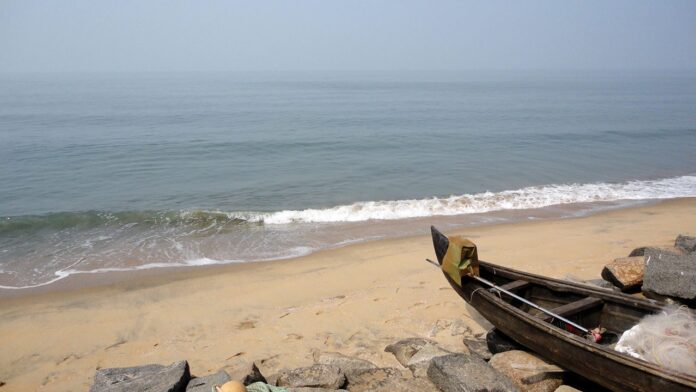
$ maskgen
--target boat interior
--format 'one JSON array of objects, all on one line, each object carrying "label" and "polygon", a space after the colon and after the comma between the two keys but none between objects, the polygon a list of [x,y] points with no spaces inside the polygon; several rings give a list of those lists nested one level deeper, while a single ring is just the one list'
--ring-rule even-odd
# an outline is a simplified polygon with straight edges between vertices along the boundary
[{"label": "boat interior", "polygon": [[[599,288],[584,290],[577,288],[578,284],[569,287],[565,284],[537,277],[526,275],[490,264],[481,261],[480,270],[481,277],[504,289],[514,293],[523,298],[589,329],[600,327],[606,329],[600,344],[609,345],[613,344],[623,332],[635,325],[646,315],[657,310],[645,307],[638,303],[627,303],[596,292]],[[500,299],[528,313],[551,323],[561,328],[572,331],[572,327],[506,294],[487,287],[476,281],[482,288],[498,295]],[[610,290],[605,291],[609,294],[614,292]]]}]

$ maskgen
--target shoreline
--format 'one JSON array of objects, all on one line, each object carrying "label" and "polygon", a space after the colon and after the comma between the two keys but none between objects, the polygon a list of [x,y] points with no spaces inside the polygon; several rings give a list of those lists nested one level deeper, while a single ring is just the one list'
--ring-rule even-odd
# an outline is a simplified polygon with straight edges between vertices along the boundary
[{"label": "shoreline", "polygon": [[[304,255],[245,261],[212,263],[207,265],[176,265],[118,271],[82,272],[69,274],[50,283],[40,284],[34,287],[22,287],[14,288],[0,287],[0,301],[4,299],[83,289],[93,289],[109,286],[133,279],[146,281],[157,280],[157,275],[172,279],[184,279],[201,274],[216,273],[218,269],[237,268],[258,264],[287,262],[325,252],[365,243],[422,236],[409,230],[408,234],[400,235],[393,231],[388,235],[377,238],[366,237],[362,239],[342,241],[333,246],[314,250]],[[410,228],[417,226],[429,227],[430,224],[446,227],[455,232],[482,227],[521,223],[533,221],[548,221],[574,219],[596,215],[611,211],[635,208],[690,198],[625,200],[609,202],[585,203],[575,203],[567,205],[557,205],[532,209],[516,209],[452,216],[435,216],[423,218],[410,218],[403,220],[377,220],[373,224],[388,227],[403,224]],[[343,230],[353,232],[359,230],[361,226],[351,227],[346,226]],[[360,225],[367,225],[363,221]]]},{"label": "shoreline", "polygon": [[[261,359],[267,369],[308,365],[313,351],[337,351],[369,360],[381,366],[399,366],[390,354],[382,352],[385,345],[409,336],[435,337],[446,347],[461,351],[461,337],[437,329],[438,323],[459,320],[475,333],[484,332],[489,326],[452,291],[440,272],[422,260],[433,257],[431,239],[424,235],[365,242],[322,251],[294,259],[192,268],[144,276],[132,276],[105,285],[76,287],[0,300],[0,379],[10,390],[87,390],[95,368],[130,366],[148,363],[168,364],[186,358],[194,375],[203,375]],[[598,278],[605,263],[628,254],[633,248],[646,245],[669,246],[677,234],[696,235],[696,198],[685,198],[602,212],[584,217],[496,224],[451,230],[441,227],[447,234],[463,234],[477,243],[482,260],[557,278],[570,275],[585,279]]]}]

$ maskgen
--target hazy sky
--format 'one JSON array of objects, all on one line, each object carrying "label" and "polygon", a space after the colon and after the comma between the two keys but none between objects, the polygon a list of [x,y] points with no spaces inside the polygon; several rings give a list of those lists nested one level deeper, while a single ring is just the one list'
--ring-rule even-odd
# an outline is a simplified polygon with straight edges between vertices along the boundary
[{"label": "hazy sky", "polygon": [[445,70],[480,69],[696,69],[696,1],[449,1],[331,1],[172,1],[26,0],[0,1],[0,71],[119,71],[260,70]]}]

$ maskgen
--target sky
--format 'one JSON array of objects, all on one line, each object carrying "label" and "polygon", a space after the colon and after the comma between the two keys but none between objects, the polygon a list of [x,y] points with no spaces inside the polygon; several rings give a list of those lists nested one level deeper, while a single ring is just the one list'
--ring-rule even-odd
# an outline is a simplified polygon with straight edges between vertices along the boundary
[{"label": "sky", "polygon": [[696,70],[696,1],[557,1],[444,1],[372,0],[250,1],[46,0],[0,0],[0,72],[115,72],[170,71],[415,70],[528,70],[532,69],[613,70],[678,69]]}]

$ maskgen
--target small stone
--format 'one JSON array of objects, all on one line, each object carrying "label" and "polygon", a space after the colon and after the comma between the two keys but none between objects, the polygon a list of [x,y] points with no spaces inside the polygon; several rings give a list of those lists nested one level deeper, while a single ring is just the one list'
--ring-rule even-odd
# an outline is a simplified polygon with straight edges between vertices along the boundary
[{"label": "small stone", "polygon": [[474,353],[479,356],[486,361],[490,360],[492,354],[488,348],[486,341],[482,339],[470,338],[464,338],[463,342],[469,350],[470,352]]},{"label": "small stone", "polygon": [[645,280],[643,286],[643,291],[686,300],[692,300],[696,299],[696,254],[684,255],[675,255],[670,253],[648,250],[645,255],[645,261],[646,265],[645,274]]},{"label": "small stone", "polygon": [[493,391],[497,392],[518,391],[518,389],[511,380],[493,368],[476,355],[455,354],[434,358],[427,372],[430,381],[443,392],[468,392]]},{"label": "small stone", "polygon": [[567,385],[562,385],[558,387],[554,392],[582,392],[580,390]]},{"label": "small stone", "polygon": [[186,392],[210,392],[215,385],[221,385],[231,380],[230,376],[223,370],[222,370],[214,374],[206,376],[192,378],[188,383],[186,388]]},{"label": "small stone", "polygon": [[110,368],[100,369],[96,371],[93,384],[90,388],[90,392],[108,391],[110,392],[153,391],[176,392],[185,391],[190,378],[189,367],[187,361],[180,361],[167,366],[154,364],[141,366],[121,368]]},{"label": "small stone", "polygon": [[602,278],[615,285],[624,292],[637,289],[643,284],[644,264],[644,258],[640,256],[615,259],[613,262],[607,264],[603,269],[601,274]]},{"label": "small stone", "polygon": [[489,362],[492,367],[509,377],[523,392],[554,392],[562,383],[563,370],[557,366],[549,363],[534,355],[523,351],[514,350],[494,355]]},{"label": "small stone", "polygon": [[472,329],[461,320],[457,319],[452,322],[451,327],[450,325],[451,336],[460,336],[465,335],[470,336],[472,333]]},{"label": "small stone", "polygon": [[692,236],[686,236],[681,234],[676,237],[675,243],[675,247],[680,249],[687,253],[692,253],[696,252],[696,237]]},{"label": "small stone", "polygon": [[260,382],[267,383],[267,379],[263,376],[256,363],[241,362],[234,365],[230,368],[228,368],[231,379],[241,381],[244,385],[248,385],[256,382]]},{"label": "small stone", "polygon": [[486,341],[488,349],[491,354],[495,354],[507,351],[514,350],[519,350],[523,349],[522,346],[495,328],[492,328],[486,335]]},{"label": "small stone", "polygon": [[428,339],[420,338],[408,338],[389,345],[385,348],[385,352],[389,352],[392,353],[400,364],[406,367],[411,357],[426,345],[436,345],[436,342]]},{"label": "small stone", "polygon": [[277,379],[276,384],[282,387],[305,387],[320,388],[337,389],[343,386],[346,380],[344,373],[337,366],[318,364],[312,366],[280,372]]}]

